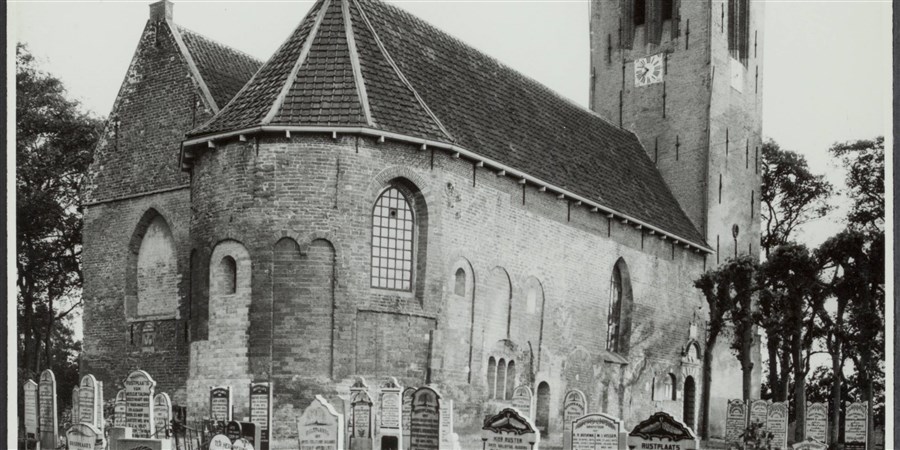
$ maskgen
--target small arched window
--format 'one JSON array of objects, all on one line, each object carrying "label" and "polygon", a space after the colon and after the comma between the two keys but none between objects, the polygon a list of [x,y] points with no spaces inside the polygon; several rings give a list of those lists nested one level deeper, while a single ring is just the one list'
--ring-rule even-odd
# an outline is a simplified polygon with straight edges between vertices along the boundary
[{"label": "small arched window", "polygon": [[507,365],[506,376],[506,386],[504,399],[511,400],[515,389],[516,377],[516,367],[514,361],[510,360]]},{"label": "small arched window", "polygon": [[376,288],[407,291],[412,289],[415,217],[407,197],[397,187],[389,187],[377,199],[373,210],[372,237],[372,255],[371,286]]},{"label": "small arched window", "polygon": [[454,288],[454,294],[460,296],[465,296],[466,288],[466,274],[464,268],[458,268],[455,273]]},{"label": "small arched window", "polygon": [[665,380],[665,399],[670,400],[677,400],[676,378],[674,374],[669,373]]},{"label": "small arched window", "polygon": [[493,398],[498,399],[504,399],[505,397],[504,389],[505,389],[507,374],[507,365],[505,359],[501,358],[498,363],[497,370],[496,385]]},{"label": "small arched window", "polygon": [[487,391],[488,398],[493,398],[495,390],[497,366],[496,360],[492,357],[489,357],[486,383]]},{"label": "small arched window", "polygon": [[550,389],[547,382],[541,382],[538,386],[536,404],[536,413],[535,424],[539,431],[542,437],[547,437],[549,430],[550,402]]},{"label": "small arched window", "polygon": [[608,318],[607,351],[618,352],[620,349],[620,339],[622,300],[623,294],[621,272],[617,263],[614,268],[610,283],[610,294]]},{"label": "small arched window", "polygon": [[221,287],[223,293],[228,294],[232,294],[236,293],[237,281],[237,272],[236,261],[230,256],[224,256],[220,263]]}]

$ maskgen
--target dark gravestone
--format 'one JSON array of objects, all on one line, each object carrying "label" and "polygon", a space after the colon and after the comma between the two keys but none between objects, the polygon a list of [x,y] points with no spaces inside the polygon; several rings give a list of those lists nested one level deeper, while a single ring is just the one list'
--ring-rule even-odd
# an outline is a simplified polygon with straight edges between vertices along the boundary
[{"label": "dark gravestone", "polygon": [[238,439],[242,438],[242,426],[240,422],[234,421],[229,421],[225,427],[225,434],[232,443]]},{"label": "dark gravestone", "polygon": [[440,442],[440,394],[431,387],[420,387],[413,393],[410,416],[410,450],[439,450]]},{"label": "dark gravestone", "polygon": [[481,437],[483,444],[483,450],[532,450],[538,448],[539,435],[528,419],[524,417],[514,408],[506,408],[496,415],[487,417],[482,428]]},{"label": "dark gravestone", "polygon": [[257,423],[249,422],[240,422],[241,430],[241,438],[247,441],[252,445],[255,450],[261,448],[258,446],[261,440],[261,432],[260,428]]},{"label": "dark gravestone", "polygon": [[410,450],[410,427],[412,403],[412,397],[417,388],[411,387],[407,387],[403,392],[402,397],[401,418],[403,445],[403,450]]},{"label": "dark gravestone", "polygon": [[699,450],[699,442],[688,426],[664,412],[656,412],[647,419],[636,426],[628,435],[627,446],[632,449],[639,450],[663,449],[668,450]]},{"label": "dark gravestone", "polygon": [[227,386],[210,386],[210,417],[216,421],[228,421],[232,420],[232,409],[231,388]]},{"label": "dark gravestone", "polygon": [[260,440],[252,443],[257,450],[269,450],[270,446],[269,431],[271,427],[272,409],[273,387],[272,383],[268,382],[252,382],[250,385],[250,421],[259,425]]},{"label": "dark gravestone", "polygon": [[41,448],[48,449],[55,449],[59,440],[58,431],[58,421],[56,387],[56,383],[55,376],[51,370],[47,369],[42,372],[40,376],[38,385],[39,397],[39,427]]},{"label": "dark gravestone", "polygon": [[34,381],[29,379],[23,384],[24,406],[24,422],[26,439],[35,440],[38,438],[38,385]]}]

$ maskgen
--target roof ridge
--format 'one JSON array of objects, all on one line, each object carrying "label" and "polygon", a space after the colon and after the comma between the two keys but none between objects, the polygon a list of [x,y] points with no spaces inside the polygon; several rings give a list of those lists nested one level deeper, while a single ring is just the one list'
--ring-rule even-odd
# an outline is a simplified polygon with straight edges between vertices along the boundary
[{"label": "roof ridge", "polygon": [[424,100],[412,84],[399,68],[387,50],[358,0],[352,0],[356,6],[357,9],[366,26],[372,34],[375,41],[380,51],[388,63],[403,83],[413,94],[416,100],[425,111],[428,116],[432,119],[443,134],[448,138],[450,142],[455,142],[454,138],[436,115]]},{"label": "roof ridge", "polygon": [[341,0],[341,10],[348,50],[350,55],[350,60],[357,91],[360,103],[366,122],[370,126],[376,126],[372,114],[364,79],[362,73],[358,51],[355,41],[355,36],[353,30],[352,16],[350,12],[349,0]]},{"label": "roof ridge", "polygon": [[246,52],[224,43],[199,32],[195,31],[177,23],[173,22],[171,23],[179,29],[180,32],[187,32],[207,40],[228,50],[235,52],[252,60],[252,62],[259,63],[261,67],[267,60],[262,60]]}]

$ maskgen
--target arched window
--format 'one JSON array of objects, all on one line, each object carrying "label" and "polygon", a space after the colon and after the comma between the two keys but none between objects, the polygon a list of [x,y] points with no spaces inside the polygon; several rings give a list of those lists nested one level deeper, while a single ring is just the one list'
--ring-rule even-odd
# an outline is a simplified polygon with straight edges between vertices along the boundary
[{"label": "arched window", "polygon": [[454,294],[460,296],[465,296],[466,290],[466,274],[464,268],[458,268],[455,274],[454,290]]},{"label": "arched window", "polygon": [[645,25],[644,24],[646,21],[646,0],[634,0],[633,7],[633,22],[635,26]]},{"label": "arched window", "polygon": [[683,407],[683,422],[694,430],[695,422],[696,387],[693,377],[689,376],[685,380],[684,393],[683,398],[684,402]]},{"label": "arched window", "polygon": [[221,289],[224,294],[232,294],[236,293],[237,281],[237,270],[236,261],[230,256],[224,256],[220,263]]},{"label": "arched window", "polygon": [[608,317],[607,350],[614,352],[618,352],[620,348],[620,333],[622,301],[623,294],[621,272],[617,264],[614,268],[610,284],[610,295]]},{"label": "arched window", "polygon": [[415,221],[413,211],[407,198],[397,187],[388,187],[376,200],[373,212],[372,235],[372,255],[371,286],[376,288],[407,291],[412,290]]},{"label": "arched window", "polygon": [[676,383],[676,378],[674,374],[670,373],[664,378],[664,400],[677,400],[677,390],[675,389]]},{"label": "arched window", "polygon": [[507,365],[506,376],[506,386],[504,399],[508,400],[512,399],[515,388],[516,376],[516,369],[514,361],[510,360]]},{"label": "arched window", "polygon": [[176,255],[176,245],[173,233],[167,221],[154,210],[148,210],[135,230],[130,246],[134,255],[129,262],[129,279],[127,283],[127,292],[132,300],[126,307],[126,315],[131,320],[173,318],[179,302],[178,286],[180,277]]},{"label": "arched window", "polygon": [[501,358],[497,365],[497,374],[496,385],[493,398],[498,399],[504,399],[505,395],[504,390],[506,385],[507,371],[506,372],[507,366],[505,359]]},{"label": "arched window", "polygon": [[495,359],[491,356],[488,361],[487,380],[486,379],[487,394],[488,398],[493,398],[495,390],[497,366]]},{"label": "arched window", "polygon": [[541,382],[538,386],[537,392],[535,424],[541,434],[542,437],[547,437],[549,430],[550,402],[550,389],[547,382]]}]

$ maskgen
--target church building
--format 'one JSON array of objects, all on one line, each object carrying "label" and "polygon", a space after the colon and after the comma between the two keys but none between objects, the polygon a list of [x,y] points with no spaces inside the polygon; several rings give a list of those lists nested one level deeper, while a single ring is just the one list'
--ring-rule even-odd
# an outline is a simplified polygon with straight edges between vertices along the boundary
[{"label": "church building", "polygon": [[[130,370],[146,370],[194,422],[209,417],[209,385],[231,386],[235,417],[249,416],[249,383],[268,380],[274,384],[273,448],[295,448],[298,417],[317,394],[339,405],[357,376],[374,388],[393,376],[404,386],[431,385],[454,404],[454,428],[464,449],[480,447],[479,433],[485,416],[511,404],[514,389],[525,384],[534,392],[532,417],[541,434],[541,448],[561,448],[565,395],[572,390],[584,392],[588,410],[620,417],[629,429],[655,411],[666,411],[696,430],[699,426],[707,305],[693,283],[703,272],[738,254],[758,254],[761,123],[761,3],[744,0],[592,0],[590,17],[591,73],[589,111],[396,6],[377,0],[318,0],[266,63],[176,24],[171,1],[155,2],[95,153],[84,212],[84,350],[80,372],[96,375],[112,399]],[[710,434],[723,435],[725,399],[741,397],[741,371],[723,337],[713,354]],[[759,358],[755,358],[754,395],[759,395]]]}]

